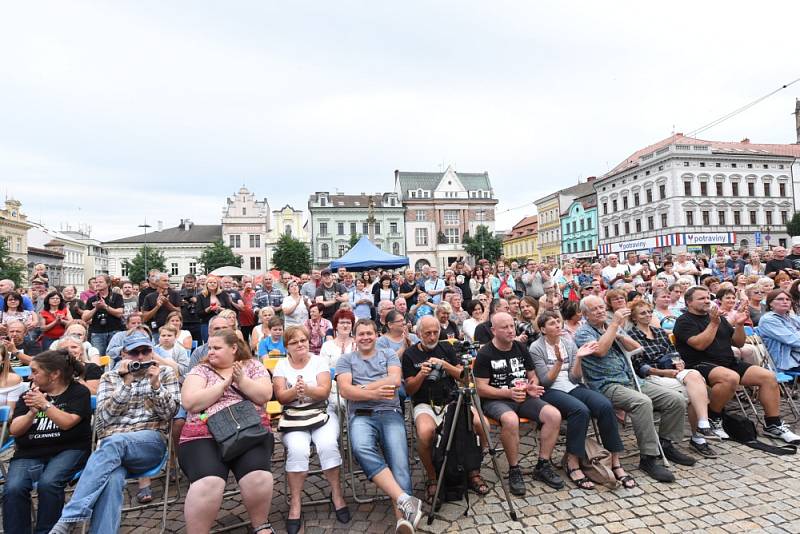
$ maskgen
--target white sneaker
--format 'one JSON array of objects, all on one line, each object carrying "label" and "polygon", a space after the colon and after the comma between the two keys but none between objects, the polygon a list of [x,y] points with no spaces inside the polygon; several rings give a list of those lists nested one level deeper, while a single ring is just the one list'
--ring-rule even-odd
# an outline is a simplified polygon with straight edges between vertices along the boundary
[{"label": "white sneaker", "polygon": [[771,438],[784,440],[787,443],[796,445],[800,444],[800,435],[793,433],[785,422],[778,425],[771,425],[764,428],[764,434]]},{"label": "white sneaker", "polygon": [[709,423],[714,434],[721,440],[729,440],[730,436],[726,433],[723,427],[722,419],[715,420],[710,418]]},{"label": "white sneaker", "polygon": [[[412,496],[410,496],[401,502],[398,501],[398,508],[403,515],[403,519],[412,526],[412,533],[417,526],[422,516],[422,504],[421,500]],[[401,525],[398,521],[398,527]]]},{"label": "white sneaker", "polygon": [[408,521],[404,519],[398,519],[396,525],[396,534],[415,534],[415,529],[412,524]]}]

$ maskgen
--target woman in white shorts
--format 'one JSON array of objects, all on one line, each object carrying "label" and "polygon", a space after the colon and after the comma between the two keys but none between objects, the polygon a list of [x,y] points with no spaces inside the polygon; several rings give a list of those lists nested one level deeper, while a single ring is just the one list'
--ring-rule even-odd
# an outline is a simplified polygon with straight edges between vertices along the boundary
[{"label": "woman in white shorts", "polygon": [[708,406],[709,400],[706,383],[699,371],[687,369],[669,338],[666,331],[651,324],[653,309],[646,301],[638,300],[631,304],[631,318],[633,325],[629,331],[629,335],[642,345],[643,351],[634,356],[632,362],[637,375],[657,385],[680,391],[689,402],[689,421],[693,431],[691,441],[692,448],[706,458],[716,458],[716,454],[707,443],[706,438],[717,439],[721,438],[711,426],[708,416]]}]

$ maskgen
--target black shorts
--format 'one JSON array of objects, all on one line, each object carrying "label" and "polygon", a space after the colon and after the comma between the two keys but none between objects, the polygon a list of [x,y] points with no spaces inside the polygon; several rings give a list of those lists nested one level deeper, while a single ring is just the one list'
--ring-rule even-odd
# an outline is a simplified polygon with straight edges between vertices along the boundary
[{"label": "black shorts", "polygon": [[703,377],[708,384],[709,380],[709,375],[712,371],[714,369],[718,367],[723,367],[737,372],[740,378],[740,382],[746,371],[753,365],[741,360],[737,360],[731,367],[708,363],[701,363],[694,366],[693,369],[697,370]]},{"label": "black shorts", "polygon": [[178,446],[178,459],[182,470],[191,483],[208,476],[215,476],[227,480],[229,471],[232,471],[237,481],[252,471],[271,471],[271,460],[274,444],[274,439],[271,433],[263,443],[250,449],[234,459],[228,462],[223,461],[217,442],[212,438],[195,439]]},{"label": "black shorts", "polygon": [[539,415],[542,409],[548,405],[546,402],[539,398],[528,396],[524,402],[518,403],[510,400],[498,399],[486,400],[482,401],[482,408],[486,416],[499,422],[503,414],[509,411],[515,412],[519,417],[524,418],[540,423]]}]

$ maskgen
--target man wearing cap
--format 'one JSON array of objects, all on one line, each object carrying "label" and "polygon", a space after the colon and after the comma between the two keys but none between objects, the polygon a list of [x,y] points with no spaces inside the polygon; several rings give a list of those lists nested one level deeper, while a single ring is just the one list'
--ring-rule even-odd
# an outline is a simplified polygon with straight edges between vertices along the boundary
[{"label": "man wearing cap", "polygon": [[134,332],[125,339],[123,358],[117,368],[104,374],[99,385],[95,418],[98,446],[89,458],[70,501],[63,509],[60,519],[52,529],[50,534],[67,534],[76,523],[91,519],[90,534],[118,532],[126,477],[128,473],[142,473],[158,465],[166,451],[167,433],[180,402],[178,381],[174,371],[168,367],[159,365],[152,360],[153,346],[149,338],[140,332]]},{"label": "man wearing cap", "polygon": [[341,303],[349,301],[349,296],[343,285],[333,281],[332,272],[328,269],[324,269],[321,273],[321,282],[316,291],[315,296],[316,303],[322,303],[324,307],[323,313],[323,317],[331,321],[334,314],[338,309]]}]

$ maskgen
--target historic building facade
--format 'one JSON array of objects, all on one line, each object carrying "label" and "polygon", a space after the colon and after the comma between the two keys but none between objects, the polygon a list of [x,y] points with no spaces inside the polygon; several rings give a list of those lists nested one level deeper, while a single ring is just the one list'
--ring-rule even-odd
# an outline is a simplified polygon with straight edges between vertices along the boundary
[{"label": "historic building facade", "polygon": [[533,215],[524,218],[514,225],[510,231],[505,236],[503,240],[503,254],[508,259],[521,259],[519,260],[533,259],[539,262],[541,258],[538,246],[538,229],[537,215]]},{"label": "historic building facade", "polygon": [[538,242],[542,260],[553,258],[559,261],[562,251],[562,226],[561,222],[562,214],[566,214],[573,201],[577,198],[590,194],[593,190],[592,183],[595,177],[590,177],[587,181],[552,193],[534,202],[539,215],[538,224],[539,237]]},{"label": "historic building facade", "polygon": [[232,249],[234,253],[242,256],[243,260],[241,267],[254,273],[262,272],[268,268],[267,253],[267,243],[270,232],[271,213],[269,204],[266,198],[259,200],[244,186],[232,197],[227,198],[222,215],[222,239]]},{"label": "historic building facade", "polygon": [[291,205],[285,205],[282,209],[272,211],[272,223],[271,228],[266,238],[265,249],[266,265],[266,269],[273,269],[273,256],[279,240],[284,235],[288,235],[300,241],[305,244],[310,248],[310,243],[306,225],[303,220],[303,210],[295,210]]},{"label": "historic building facade", "polygon": [[561,224],[562,246],[561,250],[562,258],[588,259],[595,257],[598,242],[597,223],[597,197],[593,190],[588,195],[575,199],[561,218]]},{"label": "historic building facade", "polygon": [[27,232],[33,225],[27,221],[27,217],[22,211],[22,203],[14,199],[6,198],[4,207],[0,209],[0,239],[4,239],[11,257],[23,264],[27,264],[27,251],[28,247],[27,238]]}]

